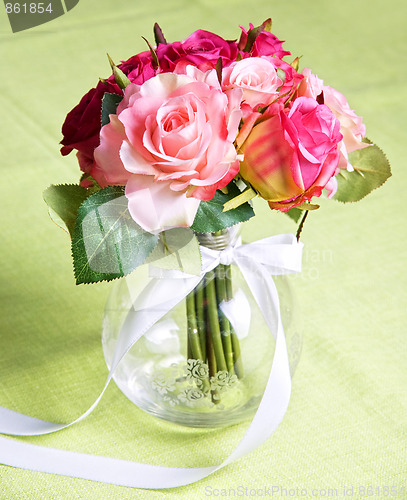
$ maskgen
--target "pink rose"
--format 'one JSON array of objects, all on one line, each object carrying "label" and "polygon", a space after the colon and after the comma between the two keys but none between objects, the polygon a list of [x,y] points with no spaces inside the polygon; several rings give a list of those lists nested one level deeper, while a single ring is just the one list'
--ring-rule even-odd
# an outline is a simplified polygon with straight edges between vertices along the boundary
[{"label": "pink rose", "polygon": [[[233,144],[239,127],[241,92],[238,88],[226,93],[222,93],[215,71],[205,74],[192,67],[188,74],[161,73],[140,86],[132,84],[126,87],[124,100],[119,104],[116,115],[111,115],[110,123],[101,128],[100,145],[95,151],[96,162],[110,184],[126,184],[125,194],[129,202],[129,211],[134,220],[147,231],[155,231],[178,226],[189,226],[193,223],[200,201],[211,199],[217,189],[225,186],[237,173],[239,166],[238,156]],[[190,75],[200,73],[199,81]]]},{"label": "pink rose", "polygon": [[[304,76],[296,72],[294,68],[277,57],[261,56],[263,57],[249,57],[233,63],[222,71],[222,85],[223,89],[239,88],[243,90],[242,107],[241,105],[243,123],[237,138],[238,148],[243,143],[256,121],[265,119],[278,113],[295,92]],[[266,110],[260,113],[257,109],[266,106]]]},{"label": "pink rose", "polygon": [[290,98],[297,89],[298,86],[303,79],[303,75],[299,73],[289,64],[277,57],[272,58],[273,63],[277,70],[278,74],[283,80],[283,84],[279,91],[280,96],[280,101],[285,102]]},{"label": "pink rose", "polygon": [[[283,50],[282,45],[284,42],[279,40],[276,36],[268,31],[263,30],[257,37],[253,45],[250,55],[255,57],[264,56],[276,56],[282,58],[287,55],[292,54],[288,51]],[[248,31],[254,28],[254,24],[250,24],[248,30],[241,26],[242,32],[239,42],[239,48],[242,49],[246,46]],[[242,53],[243,57],[245,57],[245,53]]]},{"label": "pink rose", "polygon": [[224,69],[222,75],[222,87],[225,89],[238,88],[242,89],[243,93],[242,101],[247,104],[252,108],[257,110],[259,106],[263,107],[269,104],[276,99],[280,95],[278,89],[283,85],[283,81],[277,76],[277,69],[273,62],[273,58],[261,57],[250,57],[233,63]]},{"label": "pink rose", "polygon": [[370,146],[362,141],[366,134],[366,128],[361,117],[356,114],[350,107],[344,95],[335,89],[328,86],[323,86],[324,103],[331,109],[338,119],[341,125],[341,132],[343,136],[343,142],[340,148],[341,156],[339,167],[346,168],[350,171],[354,170],[348,159],[348,154],[354,151]]},{"label": "pink rose", "polygon": [[241,164],[240,175],[251,184],[260,195],[269,202],[269,207],[282,211],[286,211],[315,196],[320,196],[323,189],[335,173],[339,161],[338,144],[342,139],[339,122],[327,106],[318,104],[313,98],[301,97],[295,100],[291,109],[282,110],[279,114],[265,120],[254,126],[243,146],[244,160]]},{"label": "pink rose", "polygon": [[[96,167],[93,155],[95,149],[99,143],[99,135],[101,127],[101,117],[102,101],[104,93],[122,94],[122,91],[116,83],[113,74],[104,82],[100,81],[96,87],[90,90],[72,110],[68,114],[62,127],[63,138],[61,142],[63,146],[60,153],[65,156],[70,153],[73,149],[77,149],[77,156],[80,167],[83,172],[90,175],[103,187],[106,185],[106,181]],[[152,65],[152,60],[150,52],[143,52],[123,62],[118,66],[127,76],[131,82],[140,84],[155,75],[155,70]]]},{"label": "pink rose", "polygon": [[304,79],[301,83],[299,88],[298,95],[310,97],[316,99],[319,95],[323,96],[324,103],[328,106],[338,119],[341,125],[340,130],[343,136],[343,141],[339,144],[340,158],[338,168],[345,168],[349,171],[353,171],[353,167],[348,160],[348,154],[355,150],[362,149],[370,145],[361,141],[365,136],[366,132],[366,128],[361,117],[356,114],[350,107],[344,95],[338,91],[331,87],[323,85],[323,81],[313,74],[310,69],[306,68],[303,71]]},{"label": "pink rose", "polygon": [[159,61],[160,67],[162,71],[173,71],[175,67],[179,62],[185,65],[191,64],[203,71],[206,71],[215,68],[218,59],[222,58],[224,67],[236,59],[238,52],[237,44],[233,41],[227,41],[215,34],[204,30],[198,30],[193,33],[185,40],[181,42],[175,42],[168,44],[159,44],[156,51]]},{"label": "pink rose", "polygon": [[301,83],[298,90],[298,96],[302,96],[309,97],[316,99],[323,91],[323,81],[316,75],[312,73],[310,69],[305,68],[302,72],[304,78]]}]

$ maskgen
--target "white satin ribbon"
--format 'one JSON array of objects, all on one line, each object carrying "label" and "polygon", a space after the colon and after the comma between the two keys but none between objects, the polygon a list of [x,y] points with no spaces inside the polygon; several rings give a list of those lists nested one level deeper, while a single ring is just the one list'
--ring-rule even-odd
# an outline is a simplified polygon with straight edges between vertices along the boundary
[{"label": "white satin ribbon", "polygon": [[[0,463],[11,466],[130,487],[156,489],[178,487],[200,480],[253,450],[265,441],[275,430],[281,421],[288,407],[291,389],[291,379],[286,344],[281,320],[277,290],[270,274],[285,274],[301,271],[302,243],[298,243],[292,234],[282,234],[242,246],[240,241],[220,252],[201,247],[204,273],[214,268],[220,263],[227,264],[234,263],[239,267],[260,309],[269,328],[276,340],[274,359],[265,391],[257,411],[245,435],[231,454],[220,465],[198,468],[181,468],[156,466],[106,457],[73,452],[34,445],[0,436]],[[0,406],[0,433],[17,436],[28,436],[52,433],[75,424],[90,414],[100,401],[120,361],[132,346],[153,325],[185,297],[199,282],[202,277],[176,273],[171,277],[152,277],[143,294],[134,301],[133,309],[125,321],[119,335],[111,366],[104,389],[91,407],[72,423],[64,424],[43,421]]]}]

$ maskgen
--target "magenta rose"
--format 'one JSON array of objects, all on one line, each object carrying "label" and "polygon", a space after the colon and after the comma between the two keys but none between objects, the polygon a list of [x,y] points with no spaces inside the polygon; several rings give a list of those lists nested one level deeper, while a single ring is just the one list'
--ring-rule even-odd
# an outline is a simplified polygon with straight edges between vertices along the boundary
[{"label": "magenta rose", "polygon": [[[156,75],[156,70],[153,65],[152,57],[150,51],[145,51],[143,52],[131,57],[127,61],[122,61],[118,66],[124,73],[129,79],[133,83],[135,83],[140,85],[146,81]],[[115,79],[112,75],[109,80]]]},{"label": "magenta rose", "polygon": [[282,110],[279,114],[265,120],[254,126],[243,146],[244,160],[241,164],[240,175],[251,184],[260,195],[269,202],[269,207],[282,211],[286,211],[315,196],[320,196],[323,189],[334,175],[339,161],[338,143],[342,140],[339,121],[327,106],[319,104],[313,98],[301,97],[295,100],[291,109]]},{"label": "magenta rose", "polygon": [[221,58],[224,66],[226,66],[236,59],[238,52],[238,48],[236,42],[232,41],[227,41],[215,34],[204,30],[198,30],[193,33],[184,41],[167,44],[159,44],[156,51],[159,61],[160,67],[162,71],[173,71],[176,65],[182,63],[185,65],[191,64],[203,71],[206,71],[215,68],[218,59]]},{"label": "magenta rose", "polygon": [[[284,42],[279,40],[275,35],[268,31],[263,30],[257,37],[253,45],[250,55],[255,57],[264,56],[276,56],[280,58],[280,59],[287,55],[292,54],[288,51],[284,51],[282,46]],[[239,42],[239,48],[242,49],[245,47],[247,41],[247,37],[249,30],[253,29],[254,25],[250,23],[248,30],[241,26],[242,32]],[[242,53],[243,57],[246,57],[246,53]]]},{"label": "magenta rose", "polygon": [[222,92],[214,70],[205,74],[190,65],[187,74],[161,73],[140,86],[132,84],[125,89],[125,97],[118,107],[116,115],[110,115],[110,123],[101,128],[100,144],[95,151],[95,157],[98,167],[110,184],[124,185],[130,213],[134,220],[147,231],[157,231],[174,227],[192,225],[201,200],[211,199],[217,189],[225,186],[236,174],[239,168],[239,160],[233,143],[237,133],[241,115],[240,111],[241,91],[235,88],[227,93]]},{"label": "magenta rose", "polygon": [[[61,154],[65,156],[75,149],[77,150],[77,155],[79,164],[82,171],[92,176],[102,187],[106,185],[106,181],[95,166],[93,154],[94,150],[99,144],[99,135],[101,127],[101,120],[102,98],[105,93],[122,94],[123,92],[116,83],[113,74],[104,82],[100,81],[96,87],[90,90],[72,110],[68,114],[62,127],[63,138],[61,142],[62,146],[61,150]],[[130,81],[139,84],[155,75],[156,71],[153,67],[150,52],[143,52],[121,63],[118,67],[126,74]]]}]

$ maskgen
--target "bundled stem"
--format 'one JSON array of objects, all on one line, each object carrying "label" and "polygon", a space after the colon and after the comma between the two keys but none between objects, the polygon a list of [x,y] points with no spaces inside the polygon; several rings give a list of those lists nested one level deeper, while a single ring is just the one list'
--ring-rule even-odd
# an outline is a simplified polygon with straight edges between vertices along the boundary
[{"label": "bundled stem", "polygon": [[195,290],[195,295],[196,315],[198,332],[201,348],[202,356],[202,360],[206,359],[207,344],[206,339],[206,323],[205,319],[204,288],[204,278]]},{"label": "bundled stem", "polygon": [[201,346],[197,324],[197,317],[195,311],[195,296],[193,291],[186,298],[187,313],[188,335],[188,340],[189,352],[193,359],[199,359],[204,361],[202,353]]},{"label": "bundled stem", "polygon": [[222,371],[227,370],[227,367],[223,347],[220,328],[218,312],[218,307],[215,284],[215,272],[212,270],[207,273],[206,277],[207,277],[205,290],[206,290],[208,312],[208,316],[213,348],[215,355],[218,371]]},{"label": "bundled stem", "polygon": [[[195,301],[195,290],[190,292],[186,298],[187,319],[188,345],[188,359],[193,359],[200,360],[205,362],[205,356],[203,355],[200,335],[198,325]],[[203,380],[203,385],[205,389],[209,389],[210,386],[208,378],[207,380]],[[206,354],[206,347],[205,352]]]},{"label": "bundled stem", "polygon": [[[227,369],[230,374],[234,374],[234,364],[232,344],[231,337],[231,326],[229,321],[225,315],[220,311],[220,322],[222,339],[223,347]],[[228,300],[226,290],[226,270],[224,265],[220,264],[216,269],[216,283],[218,304]]]},{"label": "bundled stem", "polygon": [[[188,332],[188,359],[202,360],[208,367],[209,380],[204,385],[209,389],[208,382],[220,372],[225,372],[231,375],[236,375],[238,379],[243,377],[243,366],[241,358],[239,339],[231,323],[220,307],[222,303],[233,299],[231,269],[230,265],[219,264],[214,270],[208,272],[194,291],[189,294],[186,300]],[[215,403],[219,403],[219,395],[216,389],[211,389],[212,399]]]},{"label": "bundled stem", "polygon": [[[243,377],[244,373],[243,366],[240,349],[240,345],[239,340],[236,333],[230,324],[230,331],[232,344],[233,358],[235,373],[239,379]],[[230,265],[226,267],[225,277],[226,295],[227,302],[233,298],[231,272]]]}]

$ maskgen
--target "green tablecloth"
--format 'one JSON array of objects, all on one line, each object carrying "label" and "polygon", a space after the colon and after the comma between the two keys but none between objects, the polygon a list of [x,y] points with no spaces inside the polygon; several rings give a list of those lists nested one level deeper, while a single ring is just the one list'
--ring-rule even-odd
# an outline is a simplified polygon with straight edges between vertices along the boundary
[{"label": "green tablecloth", "polygon": [[[302,317],[305,346],[293,382],[292,399],[286,416],[274,436],[253,453],[200,482],[183,488],[149,492],[0,466],[0,499],[67,499],[206,498],[239,492],[246,497],[274,491],[274,496],[362,496],[363,492],[380,497],[407,491],[407,372],[405,195],[407,174],[404,168],[406,138],[406,6],[401,0],[285,1],[264,2],[167,0],[146,2],[81,0],[73,10],[48,24],[13,35],[4,10],[0,6],[1,74],[0,108],[1,160],[0,405],[47,420],[68,421],[82,414],[102,388],[107,374],[100,343],[100,324],[109,284],[76,287],[73,278],[68,237],[50,221],[41,193],[51,183],[76,182],[79,174],[74,155],[65,159],[59,156],[60,127],[66,114],[99,77],[109,74],[106,51],[117,61],[145,49],[141,35],[151,38],[152,22],[159,21],[169,41],[182,39],[201,27],[229,38],[237,36],[239,24],[258,23],[272,15],[275,34],[286,41],[286,47],[329,84],[344,93],[367,125],[369,137],[382,147],[392,163],[393,176],[387,184],[358,204],[346,206],[325,199],[320,210],[310,215],[302,237],[305,244],[304,271],[295,281]],[[27,439],[31,443],[161,465],[178,466],[203,466],[221,462],[243,436],[247,423],[223,430],[201,431],[181,428],[159,421],[135,408],[112,383],[97,410],[81,423],[58,434]],[[259,204],[259,217],[244,228],[247,240],[296,229],[284,215],[269,212]]]}]

